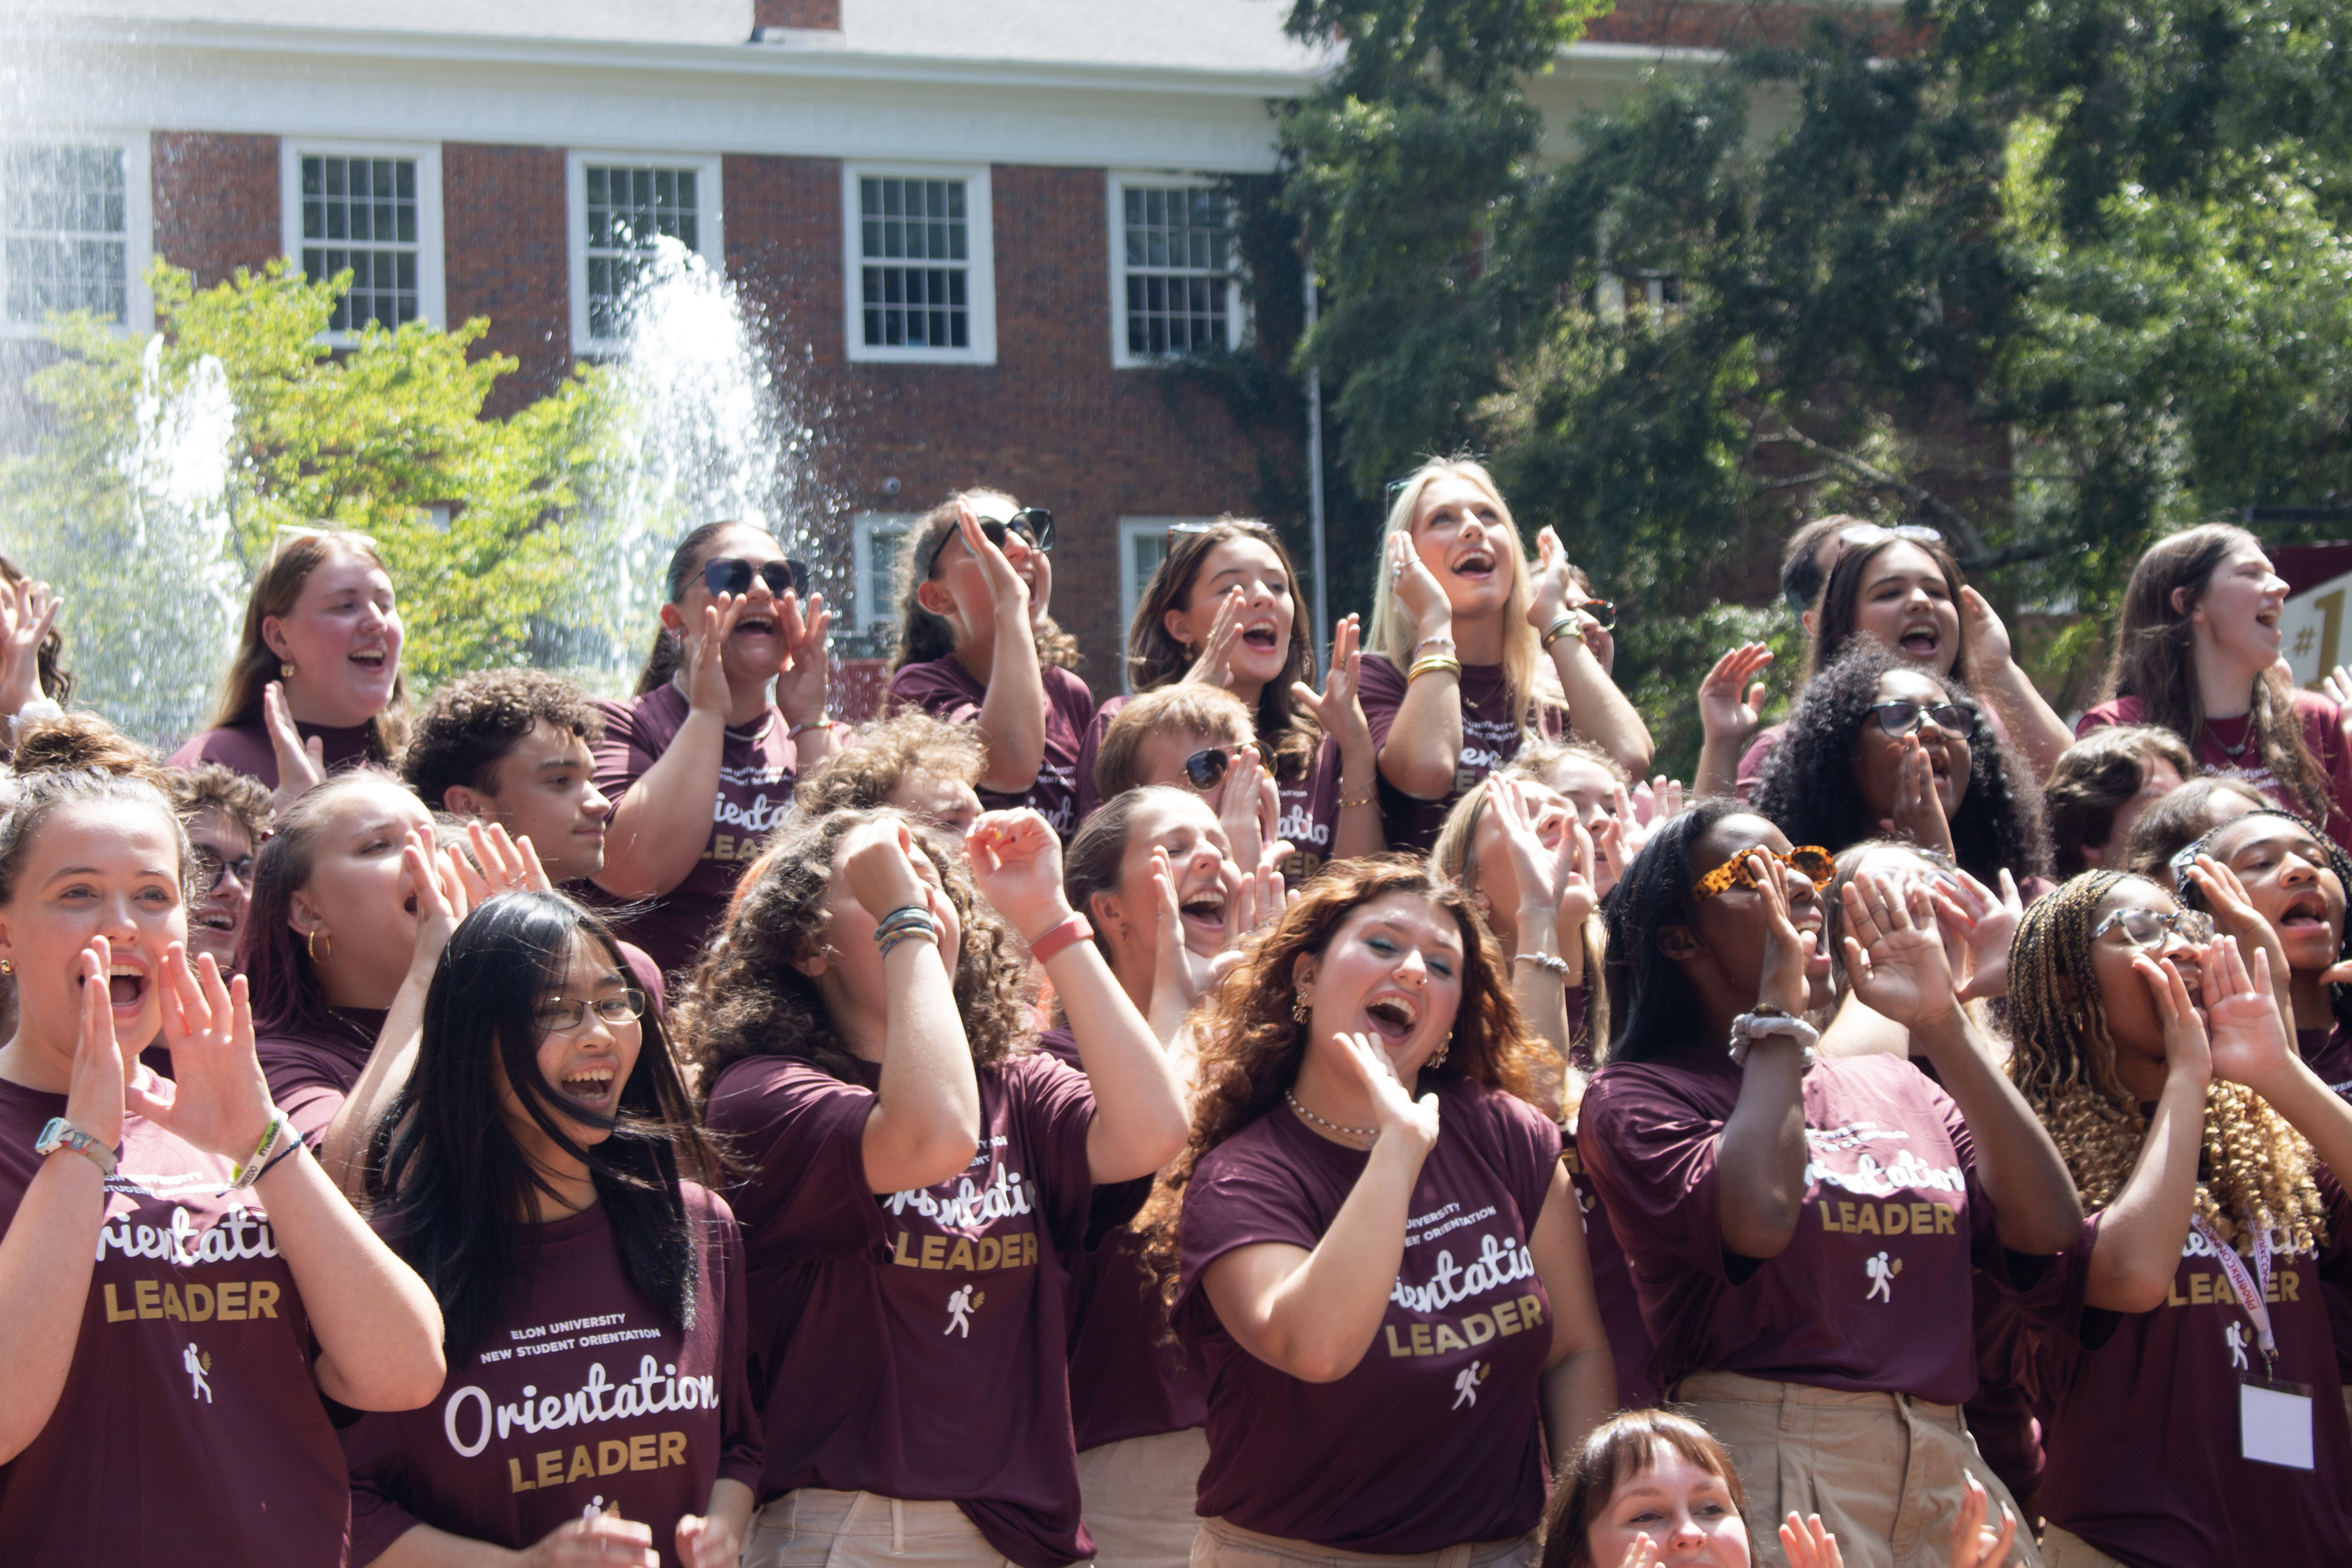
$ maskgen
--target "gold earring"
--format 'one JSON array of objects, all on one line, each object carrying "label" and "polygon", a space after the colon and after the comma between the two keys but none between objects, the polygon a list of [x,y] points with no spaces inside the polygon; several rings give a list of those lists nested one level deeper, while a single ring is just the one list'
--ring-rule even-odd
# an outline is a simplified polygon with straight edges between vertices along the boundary
[{"label": "gold earring", "polygon": [[13,963],[5,957],[0,957],[0,976],[14,975]]},{"label": "gold earring", "polygon": [[[315,928],[308,933],[306,945],[310,961],[315,964],[332,956],[333,945],[331,933],[323,933],[323,928]],[[327,952],[322,955],[319,950],[319,942],[322,933],[327,935]]]},{"label": "gold earring", "polygon": [[1296,995],[1292,1010],[1293,1020],[1303,1023],[1307,1019],[1311,1007],[1311,1000],[1306,993],[1302,992]]},{"label": "gold earring", "polygon": [[289,679],[296,673],[295,665],[289,661],[281,663],[280,671],[281,679]]},{"label": "gold earring", "polygon": [[1444,1066],[1450,1053],[1450,1036],[1447,1040],[1443,1042],[1424,1064],[1424,1069],[1435,1069]]}]

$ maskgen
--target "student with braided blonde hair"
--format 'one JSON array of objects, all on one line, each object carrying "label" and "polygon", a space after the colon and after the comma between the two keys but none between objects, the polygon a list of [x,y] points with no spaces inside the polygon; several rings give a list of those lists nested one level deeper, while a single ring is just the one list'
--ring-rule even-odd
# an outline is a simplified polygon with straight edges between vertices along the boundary
[{"label": "student with braided blonde hair", "polygon": [[2268,954],[2256,951],[2251,971],[2236,943],[2146,879],[2101,871],[2078,878],[2028,909],[2012,946],[2008,1001],[2014,1081],[2051,1131],[2090,1215],[2082,1237],[2021,1305],[2035,1341],[2049,1464],[2038,1499],[2051,1568],[2212,1568],[2242,1562],[2316,1563],[2352,1559],[2352,1448],[2317,1273],[2343,1261],[2344,1193],[2326,1168],[2352,1163],[2352,1114],[2295,1056],[2271,992]]}]

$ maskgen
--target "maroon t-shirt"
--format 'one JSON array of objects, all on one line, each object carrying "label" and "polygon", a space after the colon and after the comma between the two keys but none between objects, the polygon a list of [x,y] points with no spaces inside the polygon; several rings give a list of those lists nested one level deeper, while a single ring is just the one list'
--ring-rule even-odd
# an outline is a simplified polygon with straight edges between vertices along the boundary
[{"label": "maroon t-shirt", "polygon": [[[2337,843],[2352,849],[2352,749],[2346,744],[2338,705],[2318,693],[2296,689],[2291,701],[2305,742],[2326,783],[2332,807],[2327,829]],[[2272,796],[2283,807],[2300,816],[2307,813],[2307,805],[2281,783],[2249,740],[2250,714],[2230,720],[2207,719],[2206,736],[2199,759],[2210,774],[2242,780]],[[2140,698],[2125,695],[2095,706],[2084,712],[2074,730],[2078,738],[2099,727],[2145,723],[2146,704]]]},{"label": "maroon t-shirt", "polygon": [[[1379,785],[1387,843],[1391,850],[1423,852],[1433,847],[1454,802],[1497,767],[1517,756],[1522,731],[1509,701],[1503,666],[1464,666],[1459,677],[1463,740],[1451,792],[1440,800],[1419,800],[1395,789],[1382,774]],[[1367,653],[1360,660],[1359,696],[1376,748],[1384,748],[1407,689],[1406,676],[1382,656]],[[1540,727],[1547,734],[1559,727],[1549,719]]]},{"label": "maroon t-shirt", "polygon": [[676,1521],[706,1511],[714,1480],[729,1478],[756,1488],[760,1468],[759,1415],[747,1373],[748,1331],[741,1238],[724,1202],[688,1183],[686,1207],[701,1232],[693,1327],[683,1330],[630,1283],[610,1218],[601,1205],[541,1226],[522,1245],[526,1268],[496,1326],[470,1353],[453,1355],[449,1375],[433,1402],[413,1412],[367,1414],[341,1436],[352,1473],[352,1565],[365,1568],[418,1523],[513,1550],[526,1549],[587,1508],[617,1503],[620,1516],[648,1523],[665,1568],[677,1568]]},{"label": "maroon t-shirt", "polygon": [[331,1009],[331,1026],[270,1033],[257,1039],[256,1050],[275,1105],[288,1114],[297,1131],[314,1150],[320,1145],[329,1126],[356,1084],[385,1021],[385,1011],[367,1009]]},{"label": "maroon t-shirt", "polygon": [[875,1099],[871,1084],[842,1082],[803,1058],[762,1055],[732,1063],[712,1088],[707,1119],[751,1173],[734,1198],[747,1244],[755,1374],[768,1408],[761,1500],[805,1486],[957,1503],[997,1551],[1026,1568],[1060,1568],[1094,1552],[1083,1527],[1068,1398],[1064,1260],[1084,1246],[1088,1226],[1129,1218],[1150,1183],[1123,1184],[1123,1213],[1097,1201],[1086,1150],[1095,1103],[1087,1079],[1044,1053],[1024,1052],[978,1071],[983,1139],[966,1173],[928,1189],[877,1195],[866,1188],[862,1138]]},{"label": "maroon t-shirt", "polygon": [[1541,1111],[1515,1097],[1454,1077],[1423,1080],[1441,1103],[1441,1134],[1424,1162],[1411,1200],[1402,1262],[1374,1342],[1347,1377],[1325,1385],[1300,1381],[1250,1354],[1223,1327],[1201,1281],[1204,1269],[1229,1251],[1267,1242],[1314,1248],[1363,1173],[1369,1155],[1324,1139],[1279,1107],[1202,1157],[1186,1190],[1180,1226],[1181,1284],[1172,1321],[1209,1377],[1208,1461],[1200,1479],[1197,1511],[1261,1532],[1360,1552],[1418,1555],[1468,1542],[1515,1538],[1535,1528],[1546,1496],[1538,1390],[1552,1342],[1551,1302],[1535,1269],[1529,1241],[1559,1159],[1559,1131]]},{"label": "maroon t-shirt", "polygon": [[[256,779],[274,790],[279,778],[275,750],[264,721],[257,717],[247,723],[202,731],[184,743],[169,759],[169,766],[185,768],[205,762],[216,763]],[[297,721],[295,727],[304,742],[320,738],[324,765],[331,774],[369,760],[370,726],[346,728],[315,725]]]},{"label": "maroon t-shirt", "polygon": [[[345,1465],[313,1373],[313,1335],[298,1290],[257,1192],[228,1192],[229,1162],[200,1152],[141,1117],[126,1116],[119,1172],[109,1181],[94,1272],[70,1368],[56,1411],[29,1447],[0,1468],[0,1562],[10,1563],[336,1563],[342,1560],[349,1509]],[[66,1112],[67,1098],[0,1080],[0,1228],[14,1217],[43,1160],[31,1147],[47,1121]]]},{"label": "maroon t-shirt", "polygon": [[1990,1204],[1976,1181],[1971,1135],[1951,1100],[1902,1058],[1822,1058],[1803,1077],[1802,1096],[1808,1155],[1802,1211],[1790,1246],[1771,1260],[1735,1259],[1724,1249],[1717,1163],[1721,1131],[1739,1095],[1742,1070],[1719,1050],[1696,1050],[1670,1062],[1612,1061],[1595,1075],[1580,1108],[1580,1150],[1629,1263],[1644,1319],[1656,1344],[1650,1374],[1668,1393],[1685,1374],[1707,1369],[1836,1389],[1905,1393],[1940,1403],[1963,1404],[1977,1387],[1970,1276],[1972,1262],[2003,1268]]},{"label": "maroon t-shirt", "polygon": [[[1341,761],[1337,742],[1325,735],[1306,770],[1292,777],[1276,779],[1279,803],[1278,837],[1292,846],[1293,853],[1283,865],[1286,886],[1297,889],[1318,874],[1330,855],[1339,813]],[[1077,758],[1077,819],[1082,825],[1103,802],[1095,779],[1095,765],[1107,729],[1130,699],[1121,695],[1106,700],[1085,733]]]},{"label": "maroon t-shirt", "polygon": [[[1143,1261],[1140,1237],[1123,1222],[1089,1239],[1087,1248],[1068,1256],[1070,1401],[1076,1449],[1081,1452],[1108,1443],[1199,1427],[1206,1421],[1206,1383],[1171,1332],[1158,1276]],[[1039,1035],[1038,1047],[1075,1069],[1084,1072],[1070,1030],[1057,1027]],[[1108,1192],[1124,1195],[1124,1186]]]},{"label": "maroon t-shirt", "polygon": [[[1659,1405],[1661,1392],[1649,1377],[1648,1364],[1654,1350],[1625,1257],[1577,1150],[1575,1129],[1563,1128],[1562,1163],[1568,1170],[1578,1202],[1598,1310],[1610,1343],[1616,1372],[1619,1406],[1632,1411]],[[1565,986],[1573,1066],[1589,1075],[1594,1064],[1587,1033],[1589,997],[1585,985]]]},{"label": "maroon t-shirt", "polygon": [[[2339,1024],[2327,1030],[2297,1031],[2298,1050],[2315,1076],[2341,1099],[2352,1101],[2352,1033]],[[2339,1378],[2352,1386],[2352,1277],[2340,1279],[2322,1277],[2321,1292],[2332,1327]]]},{"label": "maroon t-shirt", "polygon": [[[2345,1267],[2347,1210],[2341,1189],[2322,1172],[2331,1238],[2326,1256],[2275,1256],[2268,1302],[2277,1350],[2277,1378],[2311,1384],[2315,1471],[2305,1471],[2243,1459],[2240,1448],[2239,1387],[2243,1374],[2263,1370],[2250,1321],[2210,1245],[2192,1226],[2165,1303],[2150,1311],[2124,1315],[2091,1307],[2084,1300],[2101,1215],[2091,1215],[2082,1238],[2020,1302],[2033,1333],[2043,1404],[2047,1464],[2037,1504],[2043,1516],[2111,1556],[2143,1568],[2203,1568],[2233,1563],[2341,1563],[2352,1561],[2352,1505],[2344,1479],[2352,1473],[2352,1447],[2317,1274]],[[2232,1329],[2247,1347],[2242,1355],[2231,1344]]]},{"label": "maroon t-shirt", "polygon": [[[651,902],[646,910],[619,922],[619,932],[649,953],[665,974],[676,974],[692,967],[703,944],[721,921],[745,864],[758,857],[767,832],[789,806],[796,773],[795,752],[782,713],[772,705],[752,724],[725,729],[710,837],[697,865],[678,885]],[[659,761],[682,727],[689,711],[688,700],[674,682],[667,682],[627,703],[600,702],[605,721],[604,737],[594,749],[597,789],[616,802]],[[678,810],[695,810],[694,803],[679,803]]]},{"label": "maroon t-shirt", "polygon": [[[1038,810],[1066,843],[1083,820],[1078,803],[1081,780],[1078,752],[1096,709],[1090,689],[1081,679],[1061,666],[1045,666],[1041,671],[1045,712],[1044,753],[1036,778],[1028,790],[1007,793],[982,790],[976,792],[985,810],[1004,810],[1027,806]],[[952,654],[934,660],[908,664],[892,676],[887,693],[890,710],[916,707],[952,724],[975,721],[988,690]]]}]

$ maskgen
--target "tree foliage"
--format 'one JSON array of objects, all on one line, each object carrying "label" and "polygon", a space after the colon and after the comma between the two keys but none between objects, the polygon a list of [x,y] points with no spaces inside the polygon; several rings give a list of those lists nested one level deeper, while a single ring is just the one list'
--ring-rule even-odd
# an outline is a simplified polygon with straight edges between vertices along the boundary
[{"label": "tree foliage", "polygon": [[454,671],[521,659],[530,626],[566,587],[568,528],[607,412],[598,378],[586,371],[508,418],[482,417],[494,382],[517,368],[511,356],[470,353],[488,327],[481,319],[447,332],[417,322],[393,332],[373,323],[338,351],[323,336],[350,274],[314,284],[278,263],[200,291],[184,272],[159,264],[152,272],[159,331],[148,340],[127,336],[86,315],[57,319],[48,334],[56,357],[27,383],[47,426],[30,451],[0,466],[6,548],[27,570],[58,584],[68,598],[75,659],[88,700],[152,739],[170,740],[201,722],[209,682],[226,664],[247,585],[281,525],[329,521],[373,536],[398,586],[407,637],[403,665],[425,687]]}]

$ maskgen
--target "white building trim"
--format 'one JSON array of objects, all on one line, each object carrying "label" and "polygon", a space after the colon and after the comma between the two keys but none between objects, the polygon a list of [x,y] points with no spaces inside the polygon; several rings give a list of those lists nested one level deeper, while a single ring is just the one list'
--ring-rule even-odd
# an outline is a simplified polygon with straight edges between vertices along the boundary
[{"label": "white building trim", "polygon": [[[996,325],[991,171],[987,165],[845,162],[842,177],[845,347],[851,363],[890,363],[945,365],[992,365],[996,361]],[[961,348],[870,344],[866,341],[863,278],[862,221],[859,184],[862,178],[953,181],[965,185],[967,256],[961,265],[966,275],[968,346]]]},{"label": "white building trim", "polygon": [[[145,276],[153,256],[152,138],[142,130],[79,125],[67,121],[53,124],[19,124],[0,132],[0,147],[41,146],[108,147],[121,152],[124,180],[125,312],[117,331],[142,335],[152,330],[154,319],[152,296]],[[5,309],[6,278],[5,255],[0,255],[0,338],[28,339],[45,335],[46,323],[9,322]],[[5,163],[0,163],[0,179],[5,179]]]},{"label": "white building trim", "polygon": [[[300,270],[303,252],[301,163],[305,156],[390,158],[414,161],[416,165],[418,320],[446,329],[446,247],[443,222],[441,151],[438,143],[286,136],[280,142],[281,245],[291,268]],[[339,347],[357,342],[356,333],[328,332],[325,339]]]},{"label": "white building trim", "polygon": [[623,346],[619,340],[598,338],[591,332],[588,286],[586,170],[593,166],[651,167],[691,171],[697,175],[697,253],[716,272],[724,272],[722,156],[717,153],[684,153],[667,151],[573,150],[567,151],[567,233],[572,353],[578,355],[615,353]]}]

